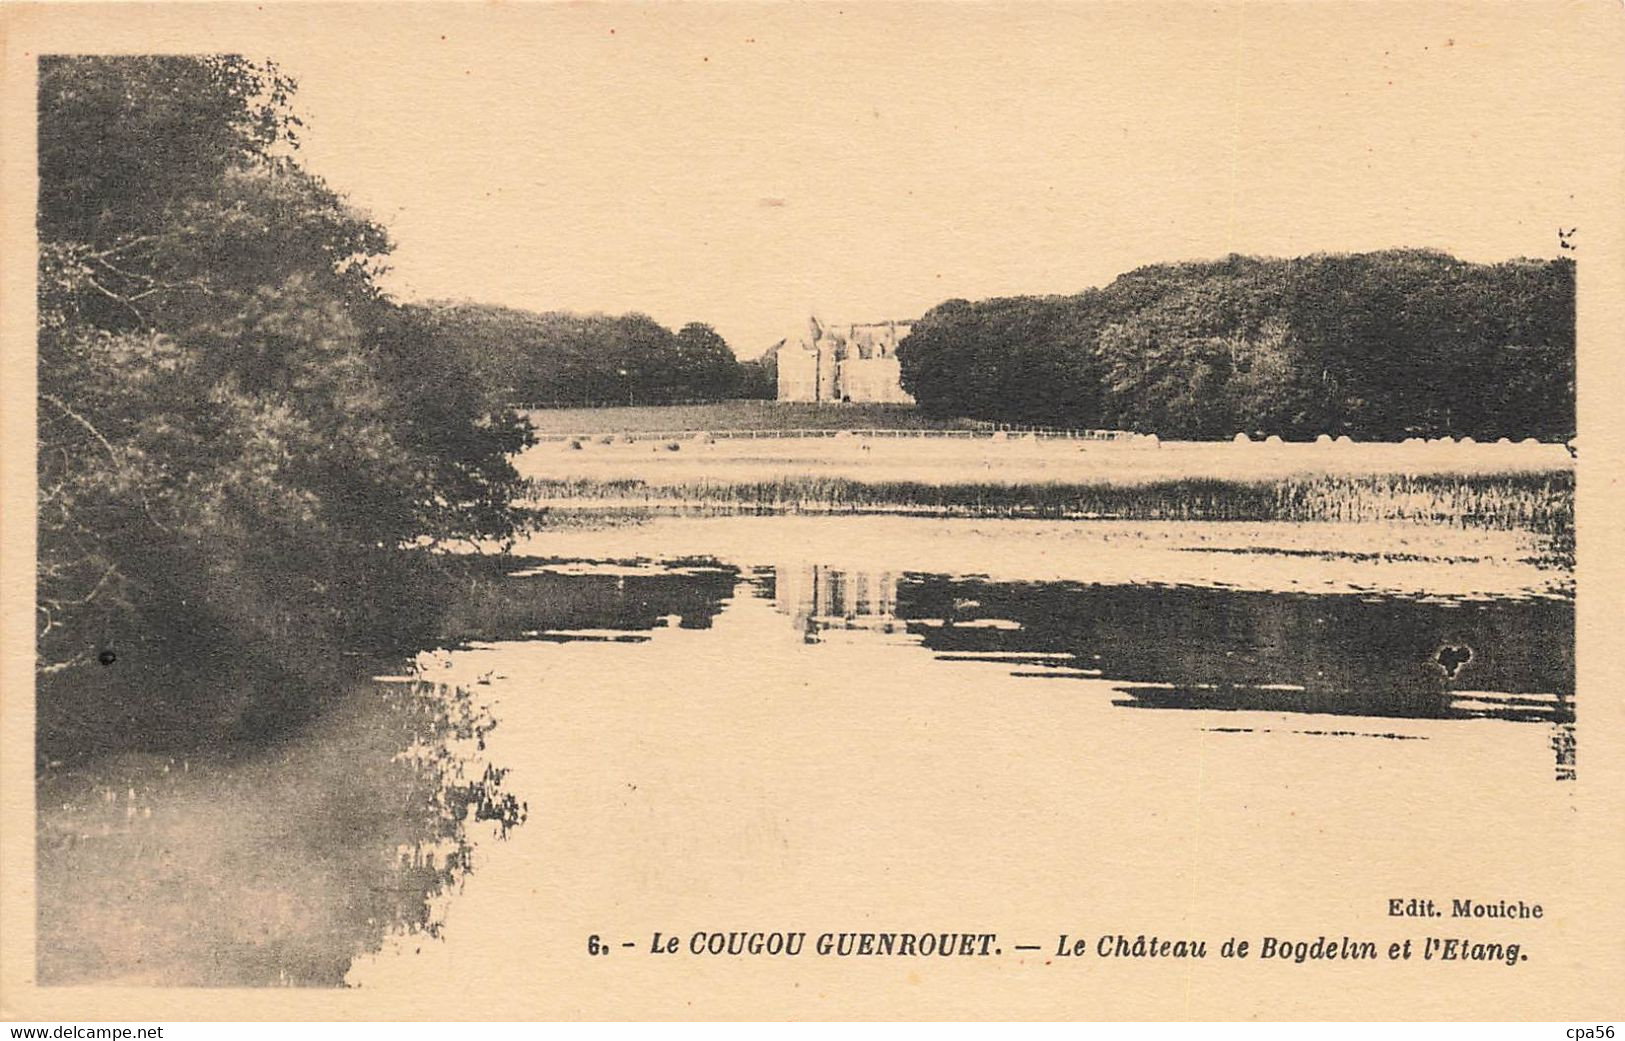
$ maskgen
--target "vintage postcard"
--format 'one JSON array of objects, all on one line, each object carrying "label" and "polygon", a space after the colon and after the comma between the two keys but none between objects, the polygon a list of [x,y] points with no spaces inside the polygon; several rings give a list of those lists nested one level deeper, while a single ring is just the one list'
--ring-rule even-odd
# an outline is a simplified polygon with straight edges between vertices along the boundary
[{"label": "vintage postcard", "polygon": [[6,4],[3,8],[4,626],[0,1017],[9,1020],[1608,1020],[1625,978],[1625,702],[1621,702],[1620,333],[1625,315],[1625,14],[1618,3],[1221,3]]}]

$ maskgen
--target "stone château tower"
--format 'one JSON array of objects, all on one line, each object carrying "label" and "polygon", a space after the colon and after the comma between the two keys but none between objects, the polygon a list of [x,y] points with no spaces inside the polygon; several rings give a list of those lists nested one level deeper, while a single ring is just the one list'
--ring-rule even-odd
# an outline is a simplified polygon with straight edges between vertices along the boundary
[{"label": "stone ch\u00e2teau tower", "polygon": [[893,321],[825,326],[812,316],[805,332],[785,339],[777,347],[778,400],[810,402],[870,402],[913,403],[913,398],[902,389],[896,347],[911,329],[912,321]]}]

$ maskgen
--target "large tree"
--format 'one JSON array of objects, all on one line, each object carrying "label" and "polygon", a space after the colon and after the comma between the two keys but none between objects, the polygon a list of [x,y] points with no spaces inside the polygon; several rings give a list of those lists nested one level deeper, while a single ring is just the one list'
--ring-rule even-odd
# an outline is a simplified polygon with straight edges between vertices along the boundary
[{"label": "large tree", "polygon": [[40,60],[39,669],[54,694],[41,707],[88,706],[131,724],[174,700],[176,667],[219,668],[221,684],[245,661],[274,662],[287,674],[322,656],[334,641],[380,629],[404,583],[406,547],[421,539],[501,537],[511,529],[507,504],[517,479],[505,456],[528,442],[528,427],[450,366],[456,364],[374,282],[390,243],[384,231],[298,164],[291,82],[273,68],[232,57],[48,57]]}]

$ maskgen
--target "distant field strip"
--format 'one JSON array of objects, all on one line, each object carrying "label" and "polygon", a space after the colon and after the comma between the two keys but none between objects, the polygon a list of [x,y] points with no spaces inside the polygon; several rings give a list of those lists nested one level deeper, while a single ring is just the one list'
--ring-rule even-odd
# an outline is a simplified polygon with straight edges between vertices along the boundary
[{"label": "distant field strip", "polygon": [[910,406],[875,404],[784,403],[756,400],[739,400],[694,405],[543,409],[525,410],[538,435],[669,434],[708,431],[772,431],[865,429],[969,430],[988,425],[969,420],[926,416]]},{"label": "distant field strip", "polygon": [[543,442],[599,442],[603,443],[668,440],[672,441],[795,438],[917,438],[1004,440],[1019,438],[1108,441],[1133,441],[1147,438],[1132,432],[1113,430],[1058,430],[1032,429],[1017,431],[989,427],[974,429],[893,428],[887,429],[839,428],[726,429],[702,431],[691,429],[657,430],[635,430],[614,434],[598,432],[537,433],[537,440]]}]

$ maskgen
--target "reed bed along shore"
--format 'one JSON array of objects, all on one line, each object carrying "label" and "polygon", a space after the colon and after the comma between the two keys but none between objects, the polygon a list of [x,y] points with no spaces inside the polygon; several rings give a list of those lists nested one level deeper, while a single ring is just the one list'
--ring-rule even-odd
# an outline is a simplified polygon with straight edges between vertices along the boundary
[{"label": "reed bed along shore", "polygon": [[1306,475],[1267,480],[1192,477],[1133,484],[1044,482],[1028,483],[935,483],[908,481],[864,481],[841,477],[802,475],[750,481],[704,480],[650,483],[637,479],[534,478],[527,482],[528,503],[541,507],[636,509],[637,505],[782,512],[850,513],[916,511],[958,516],[1170,521],[1402,522],[1531,532],[1572,543],[1574,476],[1570,470],[1494,474],[1354,475]]}]

